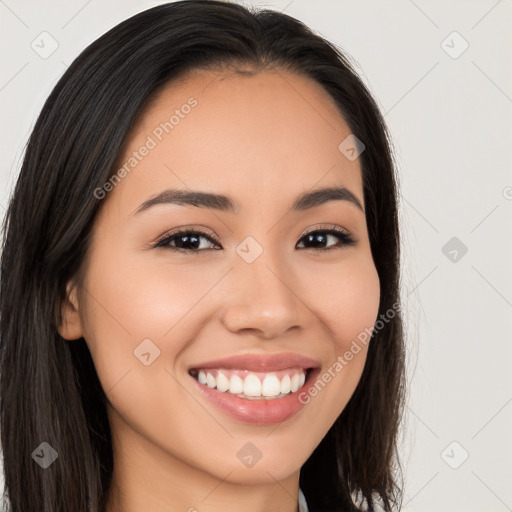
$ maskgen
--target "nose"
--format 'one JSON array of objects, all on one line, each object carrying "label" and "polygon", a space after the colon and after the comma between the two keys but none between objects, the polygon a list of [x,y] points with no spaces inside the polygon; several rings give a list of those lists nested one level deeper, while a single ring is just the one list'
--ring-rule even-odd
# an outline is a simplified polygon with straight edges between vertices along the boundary
[{"label": "nose", "polygon": [[297,280],[286,267],[277,257],[272,257],[269,251],[265,251],[252,264],[242,260],[236,261],[234,269],[230,272],[229,283],[225,292],[226,301],[223,309],[222,320],[226,328],[232,332],[253,331],[258,336],[265,339],[275,338],[283,335],[290,330],[304,328],[308,317],[309,311],[297,288]]}]

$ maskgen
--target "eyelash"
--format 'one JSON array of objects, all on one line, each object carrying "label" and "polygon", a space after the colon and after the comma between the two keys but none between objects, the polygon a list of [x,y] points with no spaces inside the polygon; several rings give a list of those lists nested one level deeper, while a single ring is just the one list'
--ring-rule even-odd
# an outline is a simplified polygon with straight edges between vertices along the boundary
[{"label": "eyelash", "polygon": [[[153,244],[153,248],[164,248],[179,252],[192,253],[200,253],[206,249],[187,249],[175,247],[167,244],[176,239],[186,235],[199,235],[220,246],[220,242],[215,236],[208,234],[201,230],[197,229],[193,230],[188,228],[166,233]],[[299,240],[299,241],[309,235],[314,234],[334,235],[340,239],[340,244],[326,248],[311,248],[311,249],[322,252],[328,251],[354,245],[356,241],[348,231],[331,224],[328,228],[321,229],[317,229],[304,233]]]}]

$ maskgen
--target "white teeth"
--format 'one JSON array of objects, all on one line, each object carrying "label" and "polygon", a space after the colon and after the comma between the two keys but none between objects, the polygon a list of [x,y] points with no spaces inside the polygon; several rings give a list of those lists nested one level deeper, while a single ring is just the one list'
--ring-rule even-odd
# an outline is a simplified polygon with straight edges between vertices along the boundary
[{"label": "white teeth", "polygon": [[232,375],[230,381],[230,385],[229,392],[233,394],[238,394],[243,393],[244,387],[244,383],[240,377],[236,375]]},{"label": "white teeth", "polygon": [[277,376],[273,375],[268,375],[263,381],[261,389],[261,395],[266,397],[277,396],[281,393],[281,384]]},{"label": "white teeth", "polygon": [[208,373],[207,372],[206,379],[206,385],[211,388],[215,388],[217,384],[216,385],[216,380],[214,376],[212,374]]},{"label": "white teeth", "polygon": [[217,385],[217,389],[222,392],[229,390],[230,386],[230,382],[224,374],[220,373],[219,373],[216,379]]},{"label": "white teeth", "polygon": [[292,392],[296,392],[299,389],[300,385],[300,375],[298,374],[296,374],[292,377],[291,382],[291,390]]},{"label": "white teeth", "polygon": [[290,392],[291,386],[291,380],[289,376],[290,375],[286,375],[282,378],[281,383],[281,392],[286,394]]},{"label": "white teeth", "polygon": [[261,396],[261,382],[257,376],[249,374],[244,381],[243,393],[247,396]]},{"label": "white teeth", "polygon": [[286,374],[280,379],[273,373],[266,374],[262,381],[257,375],[250,373],[243,378],[234,373],[228,378],[229,373],[225,370],[219,369],[211,372],[202,370],[197,373],[197,378],[200,383],[211,388],[215,388],[221,392],[226,392],[246,398],[256,399],[281,397],[295,392],[304,385],[306,377],[305,369],[298,373],[297,370],[290,371],[293,375]]}]

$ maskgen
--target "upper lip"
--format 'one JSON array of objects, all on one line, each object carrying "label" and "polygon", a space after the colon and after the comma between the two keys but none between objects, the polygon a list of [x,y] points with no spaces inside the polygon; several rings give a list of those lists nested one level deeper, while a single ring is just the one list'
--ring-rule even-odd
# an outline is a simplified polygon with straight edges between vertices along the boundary
[{"label": "upper lip", "polygon": [[307,357],[292,353],[281,353],[269,355],[245,354],[228,357],[226,358],[213,360],[195,364],[188,369],[214,369],[218,368],[247,370],[257,372],[263,372],[276,371],[299,367],[304,369],[315,368],[320,366],[319,362]]}]

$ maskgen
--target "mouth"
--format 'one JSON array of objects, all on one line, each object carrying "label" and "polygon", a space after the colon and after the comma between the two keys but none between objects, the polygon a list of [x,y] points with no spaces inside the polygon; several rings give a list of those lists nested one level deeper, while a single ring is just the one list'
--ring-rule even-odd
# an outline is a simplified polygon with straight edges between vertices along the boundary
[{"label": "mouth", "polygon": [[298,367],[272,372],[256,372],[243,369],[211,368],[207,369],[197,368],[189,370],[189,374],[201,384],[222,393],[227,393],[246,400],[269,400],[280,399],[298,391],[310,377],[313,368],[302,368]]},{"label": "mouth", "polygon": [[199,364],[188,369],[188,373],[199,390],[200,394],[222,412],[239,422],[263,425],[282,422],[299,412],[307,402],[301,399],[305,389],[316,377],[320,372],[320,363],[314,360],[293,354],[280,354],[276,356],[257,356],[248,354]]}]

